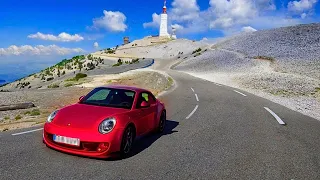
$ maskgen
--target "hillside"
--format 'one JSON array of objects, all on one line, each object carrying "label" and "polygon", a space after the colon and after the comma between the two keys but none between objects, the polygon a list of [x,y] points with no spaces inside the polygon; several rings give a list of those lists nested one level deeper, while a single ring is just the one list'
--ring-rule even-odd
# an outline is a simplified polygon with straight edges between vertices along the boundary
[{"label": "hillside", "polygon": [[187,72],[198,77],[245,90],[269,99],[316,118],[320,119],[320,32],[320,24],[310,24],[259,31],[251,33],[244,33],[221,40],[212,46],[210,50],[203,52],[200,56],[192,57],[183,60],[175,69]]},{"label": "hillside", "polygon": [[[203,48],[207,46],[205,43],[197,41],[193,41],[185,39],[169,40],[155,40],[154,38],[150,38],[146,37],[146,38],[139,40],[134,41],[126,45],[118,47],[115,52],[110,50],[111,55],[118,57],[138,58],[142,58],[165,59],[173,59],[184,54],[188,54],[192,53],[195,49],[199,48]],[[97,57],[103,57],[107,54],[104,50],[99,52],[92,54]],[[110,54],[107,55],[110,56]]]},{"label": "hillside", "polygon": [[279,71],[304,75],[313,78],[320,79],[320,75],[319,71],[320,67],[320,55],[319,51],[320,47],[320,23],[315,24],[311,24],[280,28],[271,30],[266,30],[243,34],[232,38],[220,43],[215,46],[221,48],[242,53],[251,58],[260,56],[265,57],[269,57],[276,60],[275,70]]},{"label": "hillside", "polygon": [[154,61],[151,59],[135,59],[121,58],[119,61],[119,58],[105,58],[95,57],[90,54],[88,55],[82,55],[76,56],[70,59],[65,59],[58,63],[39,72],[20,79],[5,86],[0,89],[6,91],[41,89],[54,88],[75,86],[76,85],[81,84],[89,80],[91,76],[105,74],[111,74],[125,72],[130,70],[139,68],[144,67],[149,65]]}]

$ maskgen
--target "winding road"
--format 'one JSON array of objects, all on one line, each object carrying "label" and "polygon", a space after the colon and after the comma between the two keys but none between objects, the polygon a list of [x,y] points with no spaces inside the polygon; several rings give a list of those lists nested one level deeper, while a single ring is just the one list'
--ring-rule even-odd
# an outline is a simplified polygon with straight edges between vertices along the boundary
[{"label": "winding road", "polygon": [[0,179],[129,179],[263,179],[320,179],[320,122],[314,119],[267,100],[237,89],[232,88],[193,77],[184,73],[178,72],[170,69],[171,61],[167,60],[157,60],[152,68],[164,71],[174,78],[176,86],[159,98],[166,104],[168,117],[167,126],[163,135],[150,135],[136,141],[132,156],[126,159],[118,160],[100,160],[80,157],[66,154],[47,148],[42,142],[42,131],[39,127],[0,133]]}]

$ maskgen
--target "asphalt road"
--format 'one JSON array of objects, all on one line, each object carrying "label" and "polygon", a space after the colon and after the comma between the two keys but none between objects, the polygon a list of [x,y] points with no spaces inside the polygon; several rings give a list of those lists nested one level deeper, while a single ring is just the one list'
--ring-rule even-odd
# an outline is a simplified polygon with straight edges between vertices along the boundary
[{"label": "asphalt road", "polygon": [[[43,144],[41,131],[13,136],[12,134],[39,128],[26,129],[0,133],[0,179],[115,179],[263,179],[320,179],[320,122],[267,100],[239,90],[219,85],[168,69],[170,61],[156,62],[155,68],[166,71],[175,79],[176,85],[175,89],[160,98],[166,103],[168,114],[168,120],[166,130],[162,136],[150,135],[137,141],[131,157],[120,160],[101,160],[86,158],[65,154],[48,148]],[[271,113],[264,108],[269,108],[287,124],[282,126]]]}]

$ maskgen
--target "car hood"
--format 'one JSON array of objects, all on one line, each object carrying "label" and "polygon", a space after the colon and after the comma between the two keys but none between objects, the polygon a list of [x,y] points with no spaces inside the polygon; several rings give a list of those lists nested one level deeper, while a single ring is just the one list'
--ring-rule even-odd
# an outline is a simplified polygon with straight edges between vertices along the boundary
[{"label": "car hood", "polygon": [[56,116],[53,121],[54,124],[59,126],[66,127],[82,129],[98,128],[96,127],[105,119],[112,116],[117,114],[121,114],[130,111],[127,109],[116,108],[97,106],[82,104],[75,104],[61,109]]}]

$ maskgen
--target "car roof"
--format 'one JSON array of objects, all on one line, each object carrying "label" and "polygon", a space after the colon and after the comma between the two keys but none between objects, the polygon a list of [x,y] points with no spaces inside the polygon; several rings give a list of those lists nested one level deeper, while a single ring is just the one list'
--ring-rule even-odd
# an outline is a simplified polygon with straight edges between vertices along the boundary
[{"label": "car roof", "polygon": [[150,92],[150,91],[145,89],[132,86],[120,85],[109,85],[105,86],[101,86],[105,88],[121,89],[134,91],[138,92],[145,91]]}]

